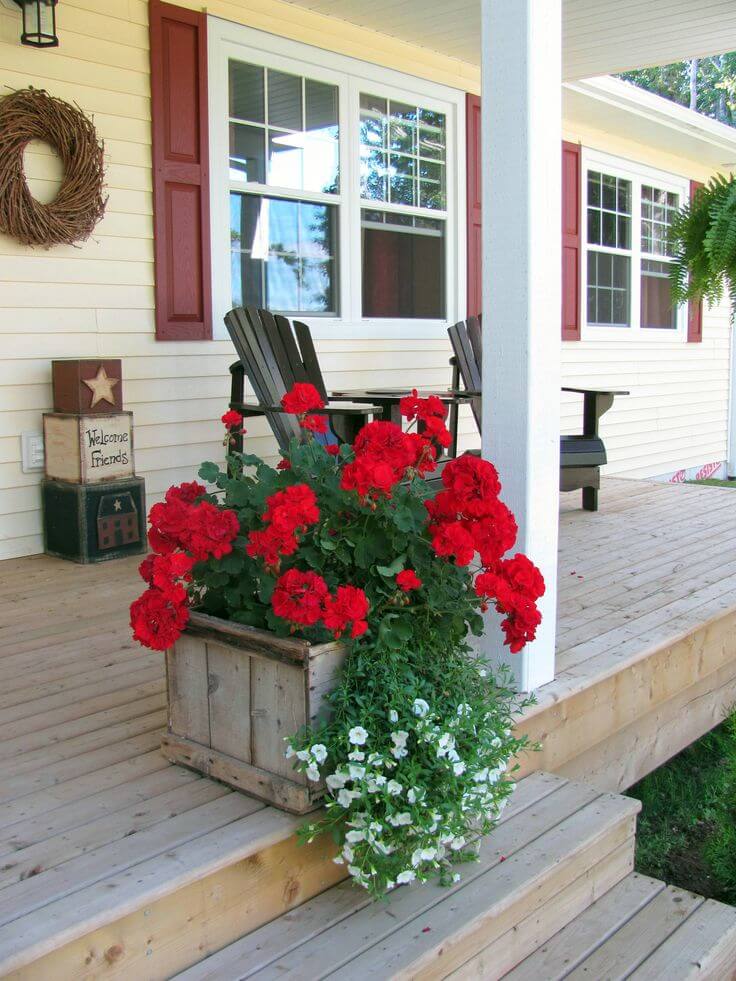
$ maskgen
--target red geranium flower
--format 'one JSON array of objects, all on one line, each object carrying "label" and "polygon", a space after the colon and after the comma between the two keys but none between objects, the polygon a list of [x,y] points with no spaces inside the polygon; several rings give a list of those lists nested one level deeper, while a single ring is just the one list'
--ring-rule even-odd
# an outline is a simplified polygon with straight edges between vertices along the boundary
[{"label": "red geranium flower", "polygon": [[179,637],[189,619],[189,610],[186,604],[186,591],[178,585],[165,593],[157,588],[151,587],[132,603],[130,609],[130,622],[134,638],[146,647],[161,651],[169,649]]},{"label": "red geranium flower", "polygon": [[270,496],[266,502],[266,510],[263,516],[264,523],[270,523],[283,530],[294,531],[300,528],[304,528],[318,521],[320,514],[315,493],[308,485],[303,483],[292,485]]},{"label": "red geranium flower", "polygon": [[337,588],[335,596],[328,596],[324,603],[324,613],[323,618],[325,626],[334,633],[336,638],[341,636],[351,624],[351,637],[356,638],[364,634],[368,627],[366,618],[369,610],[369,603],[365,593],[362,589],[351,585],[342,585]]},{"label": "red geranium flower", "polygon": [[333,456],[338,456],[340,452],[340,446],[334,442],[333,444],[329,444],[324,447],[325,451],[329,454]]},{"label": "red geranium flower", "polygon": [[243,422],[243,416],[235,410],[230,409],[221,416],[222,423],[229,429],[240,427]]},{"label": "red geranium flower", "polygon": [[190,528],[186,547],[199,562],[211,556],[219,559],[232,551],[232,543],[240,531],[238,517],[233,510],[221,509],[206,501],[192,508]]},{"label": "red geranium flower", "polygon": [[179,500],[185,503],[194,503],[200,497],[206,494],[206,487],[197,481],[185,482],[177,486],[172,486],[166,491],[165,500],[169,503],[174,500]]},{"label": "red geranium flower", "polygon": [[276,469],[282,471],[291,470],[291,462],[286,458],[282,458],[277,465]]},{"label": "red geranium flower", "polygon": [[322,415],[307,415],[300,421],[300,425],[302,428],[317,434],[326,434],[328,430],[328,422],[326,417]]},{"label": "red geranium flower", "polygon": [[298,382],[292,386],[291,390],[282,397],[281,404],[287,413],[298,415],[302,415],[316,409],[323,408],[325,404],[316,387],[310,383]]},{"label": "red geranium flower", "polygon": [[422,581],[412,569],[407,569],[400,572],[396,575],[396,584],[402,591],[407,592],[418,589],[422,586]]},{"label": "red geranium flower", "polygon": [[272,607],[276,615],[292,623],[304,626],[311,626],[317,623],[323,615],[324,603],[328,595],[328,588],[324,578],[311,571],[303,572],[293,568],[288,570],[277,580],[271,601]]},{"label": "red geranium flower", "polygon": [[188,549],[190,532],[189,528],[194,507],[182,497],[174,495],[169,499],[167,494],[167,500],[154,504],[149,513],[150,529],[148,535],[150,544],[153,550],[160,554],[167,554],[179,548]]},{"label": "red geranium flower", "polygon": [[456,566],[466,566],[471,562],[476,551],[474,542],[470,534],[459,521],[451,521],[430,527],[433,547],[437,556],[454,557]]},{"label": "red geranium flower", "polygon": [[490,462],[469,453],[448,462],[442,473],[442,480],[445,487],[450,494],[458,512],[467,517],[483,517],[491,513],[494,502],[500,492],[501,487],[496,469]]}]

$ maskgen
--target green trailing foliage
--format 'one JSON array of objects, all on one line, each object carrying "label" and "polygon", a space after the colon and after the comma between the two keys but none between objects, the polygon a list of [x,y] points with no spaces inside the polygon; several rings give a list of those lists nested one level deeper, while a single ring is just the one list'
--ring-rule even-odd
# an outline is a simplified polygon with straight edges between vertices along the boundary
[{"label": "green trailing foliage", "polygon": [[671,226],[669,235],[675,261],[672,265],[670,276],[673,300],[677,303],[703,299],[712,305],[718,303],[726,292],[732,303],[736,297],[736,176],[715,175],[704,187],[697,190],[689,203],[683,206],[675,216]]}]

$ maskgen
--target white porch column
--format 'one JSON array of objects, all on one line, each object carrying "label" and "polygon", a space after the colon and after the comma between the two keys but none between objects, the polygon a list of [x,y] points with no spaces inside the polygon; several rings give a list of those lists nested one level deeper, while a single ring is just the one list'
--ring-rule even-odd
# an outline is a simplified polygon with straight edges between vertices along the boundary
[{"label": "white porch column", "polygon": [[503,654],[499,645],[493,651],[513,667],[518,686],[527,691],[553,679],[556,619],[559,470],[561,319],[561,0],[481,0],[482,12],[483,390],[483,454],[498,466],[505,502],[513,509],[519,524],[518,546],[543,570],[547,591],[541,602],[543,621],[535,642],[518,655]]}]

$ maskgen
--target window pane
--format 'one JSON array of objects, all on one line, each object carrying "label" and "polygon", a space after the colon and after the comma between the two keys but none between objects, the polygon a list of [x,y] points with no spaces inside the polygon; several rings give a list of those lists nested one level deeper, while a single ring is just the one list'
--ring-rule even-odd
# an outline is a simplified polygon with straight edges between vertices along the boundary
[{"label": "window pane", "polygon": [[337,207],[329,205],[233,193],[230,198],[233,299],[234,304],[251,303],[284,313],[337,314],[337,262],[336,255]]},{"label": "window pane", "polygon": [[446,122],[444,114],[402,103],[361,94],[360,107],[361,196],[368,199],[385,201],[397,204],[444,210],[446,206],[445,160],[446,154]]},{"label": "window pane", "polygon": [[229,168],[231,177],[243,181],[261,183],[265,182],[264,151],[264,129],[237,123],[230,123],[230,159]]},{"label": "window pane", "polygon": [[362,253],[363,317],[380,317],[440,319],[445,317],[445,225],[443,221],[418,218],[409,215],[395,216],[384,212],[362,210]]},{"label": "window pane", "polygon": [[321,83],[310,79],[305,79],[305,129],[314,135],[336,140],[338,136],[338,86]]},{"label": "window pane", "polygon": [[268,168],[268,183],[273,186],[289,188],[301,188],[302,184],[303,154],[302,146],[303,140],[301,133],[280,133],[269,129]]},{"label": "window pane", "polygon": [[641,328],[662,329],[676,329],[676,311],[671,299],[669,280],[669,263],[651,260],[642,260],[641,269],[642,274],[641,283]]},{"label": "window pane", "polygon": [[588,198],[587,209],[587,226],[588,244],[598,245],[627,250],[631,248],[631,181],[594,171],[589,171],[587,177]]},{"label": "window pane", "polygon": [[230,60],[229,65],[229,116],[248,121],[264,123],[264,71],[262,67]]},{"label": "window pane", "polygon": [[630,326],[630,257],[588,250],[587,287],[587,323],[611,326]]},{"label": "window pane", "polygon": [[292,75],[269,69],[267,74],[268,80],[268,122],[274,126],[295,130],[302,130],[302,81],[300,76]]},{"label": "window pane", "polygon": [[641,212],[642,216],[641,247],[642,251],[652,255],[673,256],[673,248],[668,239],[669,228],[679,205],[679,197],[676,193],[668,192],[652,186],[642,185],[642,193]]}]

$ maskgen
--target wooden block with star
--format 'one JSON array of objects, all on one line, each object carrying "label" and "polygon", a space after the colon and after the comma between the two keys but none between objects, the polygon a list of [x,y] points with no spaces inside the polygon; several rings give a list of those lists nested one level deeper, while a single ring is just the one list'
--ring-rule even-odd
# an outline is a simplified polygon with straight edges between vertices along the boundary
[{"label": "wooden block with star", "polygon": [[120,412],[101,414],[83,414],[54,412],[43,414],[46,478],[74,483],[89,484],[111,481],[134,476],[133,437],[132,412]]},{"label": "wooden block with star", "polygon": [[122,379],[122,365],[120,359],[65,359],[52,361],[52,375],[54,411],[60,413],[74,413],[97,414],[121,411],[123,406]]}]

